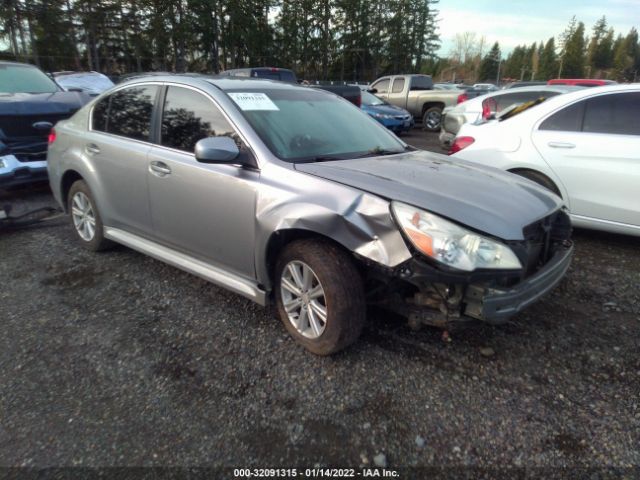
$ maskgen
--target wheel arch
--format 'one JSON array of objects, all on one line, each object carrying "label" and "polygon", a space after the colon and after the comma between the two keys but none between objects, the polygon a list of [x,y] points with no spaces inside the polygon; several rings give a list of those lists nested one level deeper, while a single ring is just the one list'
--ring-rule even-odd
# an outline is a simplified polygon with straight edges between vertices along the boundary
[{"label": "wheel arch", "polygon": [[428,101],[424,103],[423,102],[421,113],[422,111],[422,116],[424,116],[424,114],[429,108],[436,107],[440,107],[443,111],[445,107],[445,103],[441,101]]},{"label": "wheel arch", "polygon": [[[283,247],[294,240],[313,237],[323,239],[339,246],[351,254],[387,267],[394,267],[412,256],[390,213],[388,202],[365,194],[360,194],[339,205],[301,202],[290,202],[278,203],[260,211],[257,217],[258,224],[255,247],[255,265],[257,282],[267,291],[271,289],[273,268],[277,256]],[[335,201],[335,196],[327,200]]]},{"label": "wheel arch", "polygon": [[537,176],[541,177],[552,186],[559,195],[565,202],[567,200],[563,185],[555,180],[545,173],[537,169],[532,168],[528,167],[515,167],[507,170],[509,172],[526,178],[526,173],[531,173]]},{"label": "wheel arch", "polygon": [[300,228],[288,228],[275,231],[270,235],[266,245],[264,260],[270,284],[273,285],[276,263],[281,252],[290,244],[296,241],[306,239],[315,239],[332,244],[349,254],[353,254],[351,250],[348,246],[325,234],[308,229]]},{"label": "wheel arch", "polygon": [[68,194],[73,184],[74,183],[79,180],[84,180],[84,177],[77,171],[73,169],[69,169],[61,176],[60,186],[61,202],[64,210],[67,214],[68,206]]}]

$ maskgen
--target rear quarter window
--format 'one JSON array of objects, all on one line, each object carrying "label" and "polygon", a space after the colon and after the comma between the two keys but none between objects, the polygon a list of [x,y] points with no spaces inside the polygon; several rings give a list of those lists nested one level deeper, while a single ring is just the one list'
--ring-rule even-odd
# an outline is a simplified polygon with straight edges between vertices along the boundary
[{"label": "rear quarter window", "polygon": [[111,95],[108,96],[103,98],[95,104],[93,108],[92,119],[92,129],[98,131],[107,132],[107,123],[109,110],[109,106]]}]

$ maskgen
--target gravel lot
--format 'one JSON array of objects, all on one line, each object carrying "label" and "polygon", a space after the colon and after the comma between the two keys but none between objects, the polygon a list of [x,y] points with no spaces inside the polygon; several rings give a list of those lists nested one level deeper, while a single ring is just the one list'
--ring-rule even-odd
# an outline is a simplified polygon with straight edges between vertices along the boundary
[{"label": "gravel lot", "polygon": [[[293,343],[270,311],[169,266],[123,247],[95,255],[78,248],[66,217],[21,230],[0,232],[0,323],[0,466],[181,466],[290,467],[370,465],[383,453],[389,466],[470,467],[637,468],[640,464],[640,238],[576,231],[576,253],[571,270],[559,289],[499,329],[478,324],[452,333],[452,342],[444,343],[437,329],[410,330],[401,319],[373,310],[361,341],[349,350],[331,358],[315,358]],[[0,200],[20,208],[52,204],[50,194],[43,188],[7,193]],[[435,136],[416,130],[403,139],[423,147],[438,145]]]}]

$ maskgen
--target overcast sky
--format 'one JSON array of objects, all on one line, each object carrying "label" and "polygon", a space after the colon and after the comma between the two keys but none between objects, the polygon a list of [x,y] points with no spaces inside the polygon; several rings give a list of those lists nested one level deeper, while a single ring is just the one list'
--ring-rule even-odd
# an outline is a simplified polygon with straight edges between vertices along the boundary
[{"label": "overcast sky", "polygon": [[486,37],[489,46],[498,40],[503,53],[509,53],[516,45],[544,41],[553,36],[557,37],[565,28],[573,15],[580,21],[584,22],[589,35],[593,25],[602,15],[606,15],[608,25],[614,28],[615,32],[626,35],[633,26],[640,28],[640,0],[440,0],[436,7],[439,11],[439,29],[442,45],[438,55],[445,56],[451,51],[452,40],[457,33],[466,31],[475,32]]}]

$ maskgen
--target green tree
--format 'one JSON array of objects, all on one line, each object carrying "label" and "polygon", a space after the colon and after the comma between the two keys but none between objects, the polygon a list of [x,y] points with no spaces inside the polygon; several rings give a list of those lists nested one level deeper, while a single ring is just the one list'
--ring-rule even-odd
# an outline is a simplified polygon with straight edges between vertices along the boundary
[{"label": "green tree", "polygon": [[558,65],[554,37],[550,37],[546,44],[540,56],[538,73],[537,78],[544,80],[548,80],[556,77],[558,70]]},{"label": "green tree", "polygon": [[495,42],[491,49],[485,56],[481,62],[478,79],[482,81],[499,82],[498,75],[498,66],[501,59],[501,53],[498,42]]},{"label": "green tree", "polygon": [[616,77],[619,81],[633,81],[637,79],[638,73],[640,66],[640,46],[638,42],[638,33],[636,29],[632,28],[627,36],[622,41],[616,41],[616,47],[613,64]]},{"label": "green tree", "polygon": [[585,28],[584,23],[576,21],[575,15],[562,36],[562,51],[560,61],[559,77],[570,78],[582,78],[584,75],[584,69],[586,61],[585,54]]},{"label": "green tree", "polygon": [[588,64],[593,74],[598,70],[608,69],[612,66],[613,58],[613,29],[608,29],[605,15],[597,21],[593,28],[593,33],[589,43],[587,55]]}]

